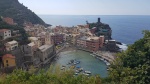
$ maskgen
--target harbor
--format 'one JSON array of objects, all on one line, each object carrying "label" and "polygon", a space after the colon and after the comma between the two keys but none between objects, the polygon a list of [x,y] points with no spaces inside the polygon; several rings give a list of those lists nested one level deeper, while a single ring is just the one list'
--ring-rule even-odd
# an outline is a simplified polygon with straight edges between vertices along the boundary
[{"label": "harbor", "polygon": [[108,66],[105,60],[101,60],[98,58],[94,56],[96,55],[91,54],[91,53],[79,50],[72,50],[70,51],[66,51],[60,52],[59,57],[57,57],[53,63],[54,66],[60,65],[60,69],[63,70],[67,69],[65,68],[70,68],[74,69],[74,76],[80,74],[87,75],[85,76],[96,75],[100,75],[102,77],[107,77],[108,73],[107,72],[109,64],[108,62]]}]

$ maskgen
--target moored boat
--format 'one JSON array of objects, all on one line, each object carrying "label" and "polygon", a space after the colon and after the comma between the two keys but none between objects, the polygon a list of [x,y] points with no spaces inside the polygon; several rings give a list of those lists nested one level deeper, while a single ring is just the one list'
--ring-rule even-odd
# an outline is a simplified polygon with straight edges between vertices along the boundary
[{"label": "moored boat", "polygon": [[92,73],[89,71],[85,71],[85,73],[90,74]]}]

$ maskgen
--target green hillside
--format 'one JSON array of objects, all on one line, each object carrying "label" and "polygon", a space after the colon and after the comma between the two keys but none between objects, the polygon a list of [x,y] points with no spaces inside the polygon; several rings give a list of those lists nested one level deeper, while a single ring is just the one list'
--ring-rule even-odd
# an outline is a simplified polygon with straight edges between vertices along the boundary
[{"label": "green hillside", "polygon": [[18,0],[0,0],[0,16],[6,17],[10,17],[13,18],[16,23],[18,23],[18,25],[22,25],[24,22],[25,21],[30,22],[34,24],[40,24],[45,25],[45,22],[40,18],[33,12],[22,4],[19,3]]}]

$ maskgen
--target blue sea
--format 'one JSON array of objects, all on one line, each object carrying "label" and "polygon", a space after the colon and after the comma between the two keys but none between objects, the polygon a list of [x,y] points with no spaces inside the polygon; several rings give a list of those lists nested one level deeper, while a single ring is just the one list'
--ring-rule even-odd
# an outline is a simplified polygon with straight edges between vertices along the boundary
[{"label": "blue sea", "polygon": [[39,15],[45,22],[54,26],[58,25],[67,26],[75,26],[81,24],[86,24],[86,21],[90,22],[88,23],[97,22],[97,18],[99,17],[101,18],[101,22],[104,23],[109,24],[109,25],[112,29],[112,38],[123,43],[128,44],[132,44],[137,40],[143,37],[142,30],[150,30],[150,16],[138,15],[133,16],[135,15]]}]

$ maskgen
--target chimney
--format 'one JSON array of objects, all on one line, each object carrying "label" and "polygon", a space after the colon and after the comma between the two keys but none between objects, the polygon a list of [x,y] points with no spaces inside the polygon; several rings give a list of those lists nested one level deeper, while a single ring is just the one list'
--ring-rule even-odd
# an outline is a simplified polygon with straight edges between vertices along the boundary
[{"label": "chimney", "polygon": [[100,23],[100,18],[98,18],[98,23]]}]

